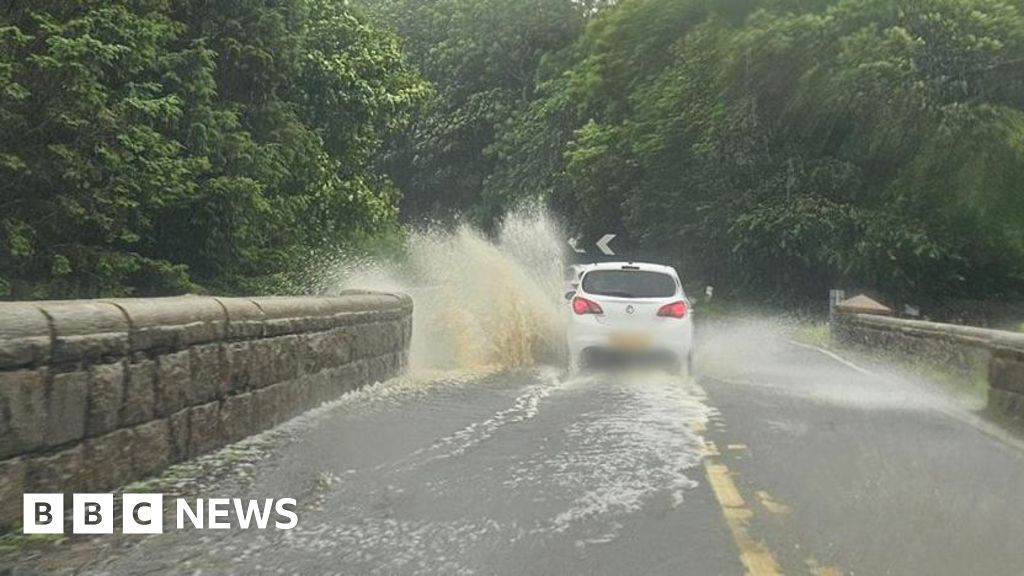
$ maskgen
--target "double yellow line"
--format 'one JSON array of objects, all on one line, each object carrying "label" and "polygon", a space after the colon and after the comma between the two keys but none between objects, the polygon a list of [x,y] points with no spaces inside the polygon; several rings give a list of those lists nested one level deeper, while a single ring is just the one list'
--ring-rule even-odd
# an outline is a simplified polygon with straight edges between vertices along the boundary
[{"label": "double yellow line", "polygon": [[727,466],[717,459],[720,455],[713,442],[707,441],[705,445],[705,457],[703,461],[706,475],[721,509],[731,534],[740,554],[740,559],[746,569],[747,576],[780,576],[782,572],[779,564],[772,553],[763,542],[755,539],[749,533],[748,526],[753,513],[747,505],[734,482]]},{"label": "double yellow line", "polygon": [[[783,574],[781,566],[765,543],[751,536],[749,526],[753,513],[742,496],[732,477],[732,473],[721,460],[721,455],[713,442],[705,440],[703,463],[707,478],[739,552],[740,560],[746,569],[746,576],[779,576]],[[757,495],[765,509],[775,514],[790,514],[790,508],[776,501],[766,492],[758,492]],[[842,576],[843,572],[837,568],[819,565],[813,559],[807,561],[808,571],[815,576]],[[706,424],[701,420],[692,427],[697,434],[706,433]],[[698,384],[694,384],[699,394],[707,399],[707,394]],[[735,445],[728,448],[747,449],[742,445]]]}]

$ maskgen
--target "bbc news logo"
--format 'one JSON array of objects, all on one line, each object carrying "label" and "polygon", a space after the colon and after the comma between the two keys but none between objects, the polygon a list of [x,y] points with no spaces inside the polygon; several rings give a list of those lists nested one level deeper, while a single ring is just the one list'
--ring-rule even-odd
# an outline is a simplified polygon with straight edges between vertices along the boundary
[{"label": "bbc news logo", "polygon": [[[182,530],[189,526],[196,529],[266,529],[270,527],[280,530],[290,530],[297,526],[296,500],[291,498],[252,500],[233,498],[198,498],[191,502],[184,498],[176,498],[175,503],[175,529]],[[114,494],[98,493],[72,494],[72,534],[113,534],[115,522]],[[123,493],[122,498],[121,531],[125,534],[159,534],[164,532],[163,495],[156,493]],[[23,530],[25,534],[64,534],[64,512],[65,496],[60,493],[25,493],[23,499]]]}]

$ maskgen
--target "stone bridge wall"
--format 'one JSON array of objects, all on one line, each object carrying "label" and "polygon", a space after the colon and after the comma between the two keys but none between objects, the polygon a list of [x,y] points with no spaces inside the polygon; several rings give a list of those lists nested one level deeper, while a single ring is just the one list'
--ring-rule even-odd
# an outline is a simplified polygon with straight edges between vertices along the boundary
[{"label": "stone bridge wall", "polygon": [[169,465],[210,451],[273,426],[348,391],[397,374],[405,368],[411,333],[412,300],[406,295],[358,292],[330,298],[308,297],[225,298],[191,296],[171,298],[0,303],[0,529],[20,523],[23,492],[102,492],[157,473]]},{"label": "stone bridge wall", "polygon": [[833,335],[839,342],[876,351],[883,351],[914,356],[944,368],[967,373],[980,367],[989,385],[989,404],[1005,413],[1016,416],[1024,415],[1024,334],[966,326],[903,319],[863,314],[838,313],[833,324]]}]

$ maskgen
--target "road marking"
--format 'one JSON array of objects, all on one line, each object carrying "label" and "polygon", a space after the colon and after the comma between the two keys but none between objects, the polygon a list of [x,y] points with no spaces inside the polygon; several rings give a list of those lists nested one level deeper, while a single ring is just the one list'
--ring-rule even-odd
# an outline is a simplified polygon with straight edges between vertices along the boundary
[{"label": "road marking", "polygon": [[756,491],[755,494],[762,506],[771,513],[781,515],[787,515],[793,511],[790,507],[775,500],[770,494],[762,490],[760,491]]},{"label": "road marking", "polygon": [[831,351],[817,346],[804,343],[793,340],[788,340],[791,344],[808,349],[814,350],[825,355],[842,364],[860,373],[870,376],[877,376],[877,374],[871,371],[861,367]]},{"label": "road marking", "polygon": [[726,466],[721,464],[711,464],[709,463],[706,468],[709,479],[720,505],[726,508],[745,508],[745,503],[734,482],[732,481],[730,472]]},{"label": "road marking", "polygon": [[[715,460],[722,455],[713,441],[705,439],[703,463],[707,477],[740,554],[740,560],[746,569],[745,576],[782,576],[782,568],[765,542],[752,537],[748,528],[753,512],[746,504],[726,465]],[[778,515],[788,515],[793,512],[790,507],[775,500],[768,492],[761,490],[754,493],[762,506],[770,513]],[[789,341],[795,345],[815,350],[858,372],[873,376],[877,375],[827,350],[794,341]],[[807,568],[812,576],[846,576],[839,567],[821,565],[813,558],[806,561]],[[746,444],[726,444],[726,449],[732,451],[750,450]],[[706,421],[701,420],[694,424],[693,430],[698,433],[706,433]],[[694,387],[701,396],[708,398],[706,391],[695,382]],[[712,424],[725,424],[713,415]]]},{"label": "road marking", "polygon": [[814,576],[844,576],[844,572],[840,568],[833,566],[822,566],[817,561],[812,558],[805,561],[810,572]]},{"label": "road marking", "polygon": [[707,477],[722,511],[735,543],[740,552],[740,559],[746,569],[747,576],[780,576],[782,572],[780,566],[771,552],[764,543],[751,537],[748,530],[749,521],[753,514],[744,501],[731,477],[731,473],[725,465],[705,459],[704,464]]},{"label": "road marking", "polygon": [[[714,442],[705,439],[703,462],[707,478],[725,519],[735,543],[740,553],[740,559],[746,570],[746,576],[782,576],[781,568],[771,552],[764,543],[751,537],[747,528],[752,512],[747,506],[731,477],[731,473],[726,465],[712,461],[714,457],[720,456],[720,452]],[[694,426],[694,431],[698,433],[706,433],[706,421],[698,421]],[[706,398],[708,393],[695,381],[694,386],[698,393]],[[744,445],[735,444],[728,447],[734,449]]]}]

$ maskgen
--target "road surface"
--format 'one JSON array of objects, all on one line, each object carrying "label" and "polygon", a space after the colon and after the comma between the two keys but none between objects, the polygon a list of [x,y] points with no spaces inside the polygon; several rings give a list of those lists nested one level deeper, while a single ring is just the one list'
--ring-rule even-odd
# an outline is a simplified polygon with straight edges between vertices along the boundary
[{"label": "road surface", "polygon": [[197,496],[297,498],[300,521],[295,530],[170,530],[158,536],[108,536],[26,544],[14,564],[13,574],[459,574],[756,575],[1021,575],[1024,571],[1024,452],[1016,439],[976,416],[937,386],[895,377],[791,341],[768,325],[725,328],[705,336],[696,381],[655,374],[591,374],[568,379],[553,368],[416,376],[365,389],[277,429],[174,471],[146,488]]}]

